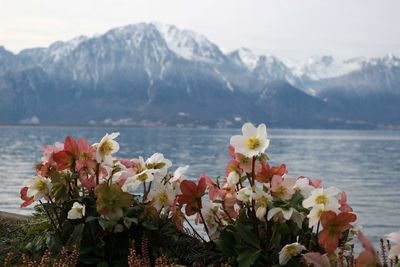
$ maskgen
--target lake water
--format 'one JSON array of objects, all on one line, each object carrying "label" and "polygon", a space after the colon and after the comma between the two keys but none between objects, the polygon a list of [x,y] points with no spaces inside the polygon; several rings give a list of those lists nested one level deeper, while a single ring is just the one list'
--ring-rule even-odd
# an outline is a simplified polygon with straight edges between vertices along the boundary
[{"label": "lake water", "polygon": [[[348,193],[349,202],[357,214],[366,234],[375,241],[387,233],[400,230],[400,132],[388,131],[311,130],[290,130],[272,129],[268,131],[271,142],[268,152],[273,164],[286,163],[291,177],[302,175],[323,180],[325,186],[335,185]],[[202,173],[214,177],[224,174],[225,165],[229,159],[227,148],[230,136],[240,133],[240,129],[183,129],[161,128],[105,128],[65,127],[16,127],[0,126],[0,210],[24,214],[30,213],[32,209],[20,209],[19,191],[24,180],[34,175],[33,165],[40,160],[43,146],[58,141],[63,142],[65,136],[86,137],[91,142],[99,141],[106,132],[119,131],[121,135],[118,140],[122,146],[118,156],[133,158],[141,155],[146,158],[155,152],[160,152],[173,161],[174,167],[190,164],[189,176],[195,178]]]}]

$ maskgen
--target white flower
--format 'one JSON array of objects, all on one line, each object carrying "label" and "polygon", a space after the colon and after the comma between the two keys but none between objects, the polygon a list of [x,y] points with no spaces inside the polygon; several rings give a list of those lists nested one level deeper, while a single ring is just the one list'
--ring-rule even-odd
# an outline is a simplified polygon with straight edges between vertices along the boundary
[{"label": "white flower", "polygon": [[127,178],[125,182],[121,188],[124,192],[131,192],[139,188],[140,185],[144,182],[148,182],[153,181],[154,177],[154,175],[157,171],[158,170],[150,169],[146,169],[141,172],[136,174],[133,176]]},{"label": "white flower", "polygon": [[100,143],[93,144],[96,148],[96,161],[99,163],[103,163],[106,165],[112,166],[113,164],[113,159],[112,154],[117,152],[118,151],[120,147],[118,143],[114,139],[118,137],[120,133],[110,133],[112,134],[107,134],[101,139]]},{"label": "white flower", "polygon": [[292,257],[299,255],[302,251],[306,249],[304,246],[296,242],[295,243],[289,244],[284,246],[279,253],[279,264],[282,265],[286,265]]},{"label": "white flower", "polygon": [[256,211],[256,216],[259,220],[264,221],[265,221],[265,217],[267,210],[268,209],[264,206],[259,206]]},{"label": "white flower", "polygon": [[291,220],[297,224],[298,228],[301,228],[304,217],[304,215],[303,215],[295,209],[294,208],[284,209],[283,209],[279,207],[271,208],[268,212],[267,219],[268,221],[272,219],[273,218],[277,220],[278,221],[282,221],[282,220],[286,221]]},{"label": "white flower", "polygon": [[239,174],[235,171],[231,171],[228,175],[227,180],[227,182],[229,186],[234,186],[239,182],[240,178]]},{"label": "white flower", "polygon": [[243,202],[244,203],[249,203],[251,201],[251,197],[253,193],[253,189],[249,186],[248,186],[239,190],[237,195],[237,199]]},{"label": "white flower", "polygon": [[272,197],[264,191],[256,187],[255,188],[255,189],[250,198],[252,199],[250,200],[255,200],[257,209],[256,210],[256,216],[259,220],[264,221],[265,221],[265,216],[267,211],[268,203],[270,203],[272,201]]},{"label": "white flower", "polygon": [[154,153],[151,157],[146,160],[146,165],[148,169],[157,169],[158,171],[155,175],[156,177],[161,178],[165,177],[168,171],[168,168],[172,166],[172,162],[164,157],[164,155],[160,153]]},{"label": "white flower", "polygon": [[340,206],[338,200],[338,195],[340,192],[337,188],[333,187],[330,187],[326,189],[321,188],[317,188],[312,191],[310,196],[302,202],[303,207],[308,208],[312,207],[319,204],[323,204],[325,208],[325,210],[331,210],[337,212]]},{"label": "white flower", "polygon": [[212,203],[208,202],[204,202],[203,204],[202,213],[204,217],[205,223],[206,224],[209,231],[210,238],[214,240],[218,238],[219,236],[218,226],[219,226],[218,222],[216,220],[216,216],[215,214],[218,209],[219,208]]},{"label": "white flower", "polygon": [[303,207],[308,208],[312,208],[310,212],[307,216],[309,219],[309,226],[310,228],[316,224],[317,224],[320,218],[321,214],[325,211],[332,210],[330,211],[338,212],[340,205],[337,197],[340,192],[341,191],[334,187],[330,187],[326,189],[321,188],[317,188],[312,191],[310,196],[302,202]]},{"label": "white flower", "polygon": [[311,194],[311,193],[315,188],[309,184],[309,179],[307,178],[300,178],[298,179],[297,179],[295,184],[293,188],[296,191],[300,192],[300,193],[304,198],[308,198]]},{"label": "white flower", "polygon": [[185,173],[186,173],[189,168],[189,165],[187,165],[183,167],[178,167],[175,171],[173,177],[168,181],[171,183],[172,183],[186,179]]},{"label": "white flower", "polygon": [[41,199],[44,197],[49,195],[52,188],[52,184],[50,179],[39,175],[31,179],[29,179],[24,182],[24,186],[28,187],[27,193],[27,197],[33,197],[33,200],[36,201]]},{"label": "white flower", "polygon": [[307,216],[308,219],[309,217],[309,226],[310,228],[318,223],[322,214],[325,210],[325,206],[322,204],[318,204],[314,206],[313,206],[310,212]]},{"label": "white flower", "polygon": [[395,259],[396,257],[400,257],[400,231],[398,232],[393,232],[387,235],[386,234],[386,239],[392,242],[396,243],[396,245],[391,244],[391,248],[388,255],[390,259]]},{"label": "white flower", "polygon": [[153,206],[159,211],[163,208],[167,210],[173,205],[175,198],[175,192],[171,185],[171,184],[168,183],[164,184],[159,181],[161,180],[155,180],[154,187],[149,193],[147,198],[149,199],[147,200],[153,201]]},{"label": "white flower", "polygon": [[85,217],[85,205],[83,205],[75,201],[71,209],[68,213],[67,218],[70,219],[79,219],[83,218],[84,215]]},{"label": "white flower", "polygon": [[238,135],[232,136],[230,140],[230,144],[235,148],[235,153],[240,153],[248,157],[252,157],[260,154],[265,152],[269,145],[269,139],[267,139],[267,132],[265,124],[260,124],[257,128],[251,123],[245,123],[242,127],[242,135]]}]

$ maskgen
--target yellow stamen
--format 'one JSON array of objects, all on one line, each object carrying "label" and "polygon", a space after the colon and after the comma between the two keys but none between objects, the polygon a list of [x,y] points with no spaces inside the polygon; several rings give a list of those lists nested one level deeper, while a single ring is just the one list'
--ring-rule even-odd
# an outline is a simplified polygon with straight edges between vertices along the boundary
[{"label": "yellow stamen", "polygon": [[282,197],[286,195],[287,193],[287,188],[283,186],[279,186],[275,191],[275,194],[280,197]]},{"label": "yellow stamen", "polygon": [[159,193],[157,197],[159,203],[163,205],[169,204],[168,203],[168,196],[166,192],[164,190],[163,192]]},{"label": "yellow stamen", "polygon": [[147,173],[142,173],[144,174],[141,174],[136,178],[141,181],[146,181],[148,177]]},{"label": "yellow stamen", "polygon": [[318,195],[320,196],[316,197],[315,202],[318,204],[323,204],[325,205],[329,203],[327,202],[329,202],[327,197],[324,195]]},{"label": "yellow stamen", "polygon": [[103,155],[107,155],[111,154],[112,150],[113,150],[113,146],[111,142],[107,140],[106,141],[102,143],[99,149],[100,153]]},{"label": "yellow stamen", "polygon": [[258,201],[259,205],[265,207],[267,206],[268,200],[266,197],[263,196],[259,198]]},{"label": "yellow stamen", "polygon": [[252,150],[258,148],[260,146],[260,142],[259,138],[255,137],[250,137],[246,140],[246,144],[247,148]]},{"label": "yellow stamen", "polygon": [[287,251],[289,255],[293,257],[294,255],[295,257],[298,253],[297,252],[296,245],[294,244],[290,244],[292,245],[287,246]]},{"label": "yellow stamen", "polygon": [[39,191],[43,191],[47,190],[47,188],[46,183],[39,179],[37,179],[34,184],[34,187]]}]

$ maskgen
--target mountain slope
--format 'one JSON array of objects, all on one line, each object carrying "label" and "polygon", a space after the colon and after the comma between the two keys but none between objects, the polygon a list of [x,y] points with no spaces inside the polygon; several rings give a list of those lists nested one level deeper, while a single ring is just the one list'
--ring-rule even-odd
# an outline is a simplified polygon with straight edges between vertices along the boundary
[{"label": "mountain slope", "polygon": [[347,121],[356,121],[369,127],[380,125],[400,125],[398,114],[400,87],[400,59],[390,55],[384,58],[370,59],[358,58],[341,62],[329,57],[314,58],[299,66],[288,66],[272,55],[257,55],[245,47],[224,55],[218,46],[199,34],[189,30],[181,30],[174,26],[155,23],[140,23],[110,30],[103,34],[92,37],[81,36],[65,42],[57,42],[46,48],[26,49],[15,55],[0,46],[0,123],[37,122],[55,124],[72,124],[105,123],[187,125],[193,124],[227,126],[246,120],[271,122],[276,127],[359,127]]}]

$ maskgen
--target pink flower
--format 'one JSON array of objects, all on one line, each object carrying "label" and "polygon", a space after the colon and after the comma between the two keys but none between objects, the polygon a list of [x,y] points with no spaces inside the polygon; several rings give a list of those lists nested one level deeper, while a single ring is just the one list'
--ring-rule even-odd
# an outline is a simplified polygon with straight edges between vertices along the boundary
[{"label": "pink flower", "polygon": [[230,144],[228,148],[229,152],[229,153],[233,160],[234,159],[236,158],[235,152],[235,148],[231,145]]},{"label": "pink flower", "polygon": [[329,259],[326,254],[322,255],[320,253],[316,252],[311,252],[307,253],[303,256],[307,263],[315,267],[331,267],[331,265]]},{"label": "pink flower", "polygon": [[[234,170],[240,173],[243,171],[249,173],[253,172],[252,171],[252,158],[251,158],[239,153],[235,153],[234,147],[230,146],[229,149],[230,150],[230,154],[234,160],[229,163],[226,171],[226,177],[229,173],[229,172]],[[256,165],[257,170],[261,169],[261,164],[258,162]],[[228,167],[231,166],[235,166],[239,169],[229,169]]]},{"label": "pink flower", "polygon": [[[247,157],[242,154],[237,153],[236,156],[236,160],[238,161],[239,165],[239,166],[243,171],[247,173],[251,173],[252,171],[252,159],[248,157]],[[258,167],[260,167],[260,165],[258,162]]]},{"label": "pink flower", "polygon": [[355,214],[347,212],[343,212],[338,215],[332,211],[324,211],[321,216],[320,219],[323,230],[319,234],[319,244],[324,247],[325,251],[329,253],[334,252],[336,248],[337,248],[339,244],[339,240],[342,236],[343,232],[353,227],[350,223],[356,221],[357,217]]},{"label": "pink flower", "polygon": [[361,231],[358,231],[357,236],[362,245],[364,249],[359,255],[357,258],[356,263],[356,267],[373,266],[381,266],[380,260],[375,249],[370,242]]},{"label": "pink flower", "polygon": [[234,171],[240,174],[243,170],[240,168],[239,163],[238,161],[234,160],[233,160],[229,162],[228,163],[226,167],[225,175],[226,177],[228,176],[230,172]]},{"label": "pink flower", "polygon": [[82,168],[89,168],[93,169],[95,166],[95,160],[94,162],[95,156],[95,149],[89,145],[86,139],[81,138],[76,141],[77,146],[78,150],[77,160],[75,162],[75,169],[78,173]]},{"label": "pink flower", "polygon": [[64,144],[64,148],[63,150],[58,152],[53,155],[53,158],[57,165],[57,170],[59,171],[67,169],[70,169],[71,167],[75,162],[79,154],[78,146],[76,142],[71,136],[67,136],[65,139]]},{"label": "pink flower", "polygon": [[217,185],[209,176],[203,175],[198,179],[205,179],[207,186],[209,189],[208,193],[209,195],[209,199],[212,201],[216,199],[223,199],[224,195],[226,194],[225,191],[220,189]]},{"label": "pink flower", "polygon": [[21,199],[24,201],[21,205],[21,208],[26,207],[33,203],[33,201],[34,197],[32,196],[33,197],[28,197],[27,194],[29,188],[27,187],[23,187],[20,192]]},{"label": "pink flower", "polygon": [[40,175],[47,178],[49,170],[53,167],[56,167],[56,163],[53,158],[53,155],[58,152],[63,150],[64,149],[64,145],[60,143],[56,143],[53,145],[48,145],[44,147],[43,152],[42,162],[36,166],[37,172]]},{"label": "pink flower", "polygon": [[96,184],[96,178],[94,174],[91,174],[87,172],[89,170],[82,169],[79,173],[79,179],[82,184],[85,188],[90,189],[94,188]]},{"label": "pink flower", "polygon": [[263,160],[260,164],[261,168],[260,169],[256,174],[256,179],[258,182],[265,183],[270,182],[273,176],[276,175],[282,176],[286,174],[287,172],[287,170],[285,164],[281,164],[277,167],[270,167],[268,163],[264,161]]},{"label": "pink flower", "polygon": [[340,194],[339,192],[339,202],[340,206],[339,210],[342,212],[352,212],[353,210],[347,203],[347,196],[345,192],[341,192]]},{"label": "pink flower", "polygon": [[178,203],[181,205],[187,204],[185,210],[186,215],[190,216],[198,212],[202,209],[202,197],[204,194],[207,187],[206,180],[204,177],[200,177],[198,184],[192,181],[188,180],[184,180],[180,183],[180,187],[182,194],[177,196]]},{"label": "pink flower", "polygon": [[55,163],[53,159],[53,155],[58,152],[63,150],[64,149],[64,145],[60,143],[56,143],[53,145],[48,145],[43,148],[43,152],[42,163],[47,164],[45,163],[49,163],[51,164]]},{"label": "pink flower", "polygon": [[285,200],[289,200],[295,192],[293,188],[295,184],[295,179],[289,178],[287,178],[283,179],[283,177],[279,175],[275,175],[272,177],[271,186],[271,191],[273,196],[280,199]]},{"label": "pink flower", "polygon": [[318,179],[312,180],[310,178],[310,185],[311,185],[315,188],[321,188],[322,186],[322,181]]},{"label": "pink flower", "polygon": [[127,168],[134,168],[136,166],[137,162],[137,160],[132,160],[120,158],[117,158],[118,161]]},{"label": "pink flower", "polygon": [[386,234],[386,239],[388,239],[390,241],[395,243],[394,245],[393,243],[389,252],[389,258],[391,259],[395,259],[395,258],[400,256],[400,231],[398,232],[393,232],[387,235]]}]

